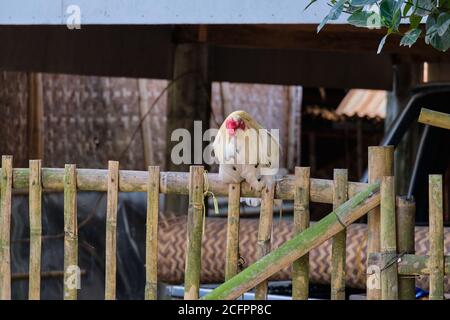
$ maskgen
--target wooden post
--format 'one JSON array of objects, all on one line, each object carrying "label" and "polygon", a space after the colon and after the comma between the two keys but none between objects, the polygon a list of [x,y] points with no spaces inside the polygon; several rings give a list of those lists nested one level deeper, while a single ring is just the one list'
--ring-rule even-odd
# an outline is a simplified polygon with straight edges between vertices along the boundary
[{"label": "wooden post", "polygon": [[380,201],[379,187],[379,183],[374,183],[369,186],[322,219],[291,239],[287,241],[279,247],[260,259],[232,278],[215,289],[204,297],[205,300],[214,299],[235,299],[259,283],[265,280],[278,271],[286,267],[318,245],[329,239],[372,209],[379,205]]},{"label": "wooden post", "polygon": [[0,300],[11,300],[11,260],[10,245],[11,211],[12,189],[13,179],[12,181],[13,168],[12,170],[13,156],[2,156],[1,181],[0,185],[1,189],[0,202]]},{"label": "wooden post", "polygon": [[[294,217],[294,227],[296,235],[302,232],[309,227],[310,219],[310,213],[309,209],[310,199],[310,167],[296,167],[295,170]],[[309,253],[306,253],[304,256],[293,262],[292,269],[292,300],[307,300],[309,295]]]},{"label": "wooden post", "polygon": [[429,230],[430,252],[430,257],[429,264],[430,274],[429,278],[430,284],[430,292],[429,296],[430,300],[442,300],[444,297],[444,238],[443,215],[442,182],[442,175],[429,175]]},{"label": "wooden post", "polygon": [[[335,235],[332,239],[331,276],[331,300],[345,300],[346,255],[346,228],[344,230]],[[347,169],[334,169],[333,207],[334,210],[344,203],[347,199],[348,191],[348,173]]]},{"label": "wooden post", "polygon": [[[261,204],[259,225],[258,229],[257,246],[257,258],[260,259],[267,255],[271,249],[271,239],[273,220],[273,212],[274,190],[274,185],[263,188],[261,196]],[[255,300],[264,300],[267,298],[268,288],[268,281],[264,280],[258,284],[255,288]]]},{"label": "wooden post", "polygon": [[240,184],[230,184],[229,187],[228,208],[227,231],[226,258],[225,277],[225,281],[227,281],[238,273],[239,251],[239,237],[240,215]]},{"label": "wooden post", "polygon": [[106,248],[105,263],[105,300],[116,300],[116,247],[117,211],[118,195],[119,173],[119,162],[115,161],[108,161],[108,182],[107,201],[106,224],[106,240],[105,244]]},{"label": "wooden post", "polygon": [[429,125],[450,130],[450,114],[445,113],[431,110],[424,108],[422,108],[419,117],[418,122],[428,125]]},{"label": "wooden post", "polygon": [[203,227],[204,199],[203,195],[204,189],[204,170],[203,166],[190,166],[189,191],[189,206],[187,226],[187,244],[186,253],[185,276],[185,287],[184,300],[196,300],[199,296],[199,291],[201,267],[201,257],[202,235]]},{"label": "wooden post", "polygon": [[43,88],[42,73],[28,73],[28,123],[28,136],[29,158],[33,159],[42,159],[44,154],[43,123],[44,110],[43,99]]},{"label": "wooden post", "polygon": [[[396,200],[397,222],[396,220],[397,236],[397,252],[400,254],[406,253],[407,254],[414,254],[415,250],[415,203],[414,198],[402,197],[398,196]],[[398,294],[400,300],[415,300],[415,277],[409,276],[404,277],[400,276],[398,280],[399,287]]]},{"label": "wooden post", "polygon": [[397,254],[396,237],[395,197],[395,181],[393,176],[387,176],[382,178],[381,188],[380,211],[380,244],[382,256],[381,283],[381,298],[384,300],[398,300],[398,284],[397,263],[396,258]]},{"label": "wooden post", "polygon": [[29,300],[40,300],[40,288],[41,266],[41,239],[42,231],[41,208],[41,197],[42,193],[41,174],[41,160],[29,160],[30,173],[29,194],[29,210],[30,232],[30,250],[29,273]]},{"label": "wooden post", "polygon": [[[394,167],[394,150],[393,146],[375,146],[373,147],[369,147],[368,152],[368,177],[369,183],[380,182],[383,176],[392,176],[394,172],[393,165]],[[367,223],[368,225],[368,234],[367,257],[369,258],[371,253],[375,253],[380,252],[380,209],[377,207],[368,213]],[[372,300],[379,300],[381,297],[381,288],[371,286],[369,282],[370,278],[368,276],[367,291],[367,299]]]},{"label": "wooden post", "polygon": [[159,204],[159,194],[160,168],[157,166],[149,166],[148,171],[149,175],[147,189],[147,208],[146,231],[146,275],[145,298],[147,300],[157,300],[157,276],[158,254],[158,226]]},{"label": "wooden post", "polygon": [[77,288],[79,288],[78,245],[77,211],[76,192],[77,186],[76,169],[76,165],[65,164],[64,187],[64,300],[77,300]]},{"label": "wooden post", "polygon": [[[189,165],[193,164],[198,165],[202,165],[202,139],[197,138],[198,133],[194,132],[194,121],[201,121],[203,132],[209,128],[211,108],[210,100],[211,90],[211,83],[209,78],[208,63],[208,43],[180,43],[175,45],[174,53],[173,74],[173,82],[169,88],[167,97],[166,160],[166,169],[172,171],[188,171]],[[192,137],[191,142],[192,147],[189,153],[189,163],[175,164],[172,160],[172,148],[180,142],[171,140],[174,130],[182,128],[187,129]],[[165,203],[165,211],[177,214],[185,214],[188,208],[188,200],[186,196],[172,195],[167,195]],[[204,141],[203,146],[207,146]]]},{"label": "wooden post", "polygon": [[142,120],[142,127],[141,125],[143,142],[144,156],[145,163],[147,167],[154,164],[154,154],[152,146],[152,137],[151,122],[151,118],[149,114],[151,111],[150,106],[149,95],[147,87],[149,80],[147,79],[138,79],[137,82],[139,94],[139,104],[140,116]]}]

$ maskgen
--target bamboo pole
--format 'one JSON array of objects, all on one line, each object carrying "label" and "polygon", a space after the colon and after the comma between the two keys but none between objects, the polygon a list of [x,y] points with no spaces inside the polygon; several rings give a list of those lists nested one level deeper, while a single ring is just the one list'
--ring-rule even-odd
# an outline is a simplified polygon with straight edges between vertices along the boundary
[{"label": "bamboo pole", "polygon": [[[92,191],[107,192],[108,171],[103,169],[77,169],[77,188],[81,191]],[[161,172],[160,185],[160,192],[164,194],[174,194],[189,195],[189,173],[183,172]],[[147,192],[148,171],[144,171],[120,170],[119,177],[119,192]],[[318,203],[327,203],[332,204],[333,200],[333,180],[310,178],[310,201]],[[42,177],[43,191],[63,191],[64,187],[63,181],[64,173],[64,169],[54,168],[42,168]],[[283,200],[294,200],[295,178],[293,175],[286,175],[275,183],[275,198]],[[25,168],[17,168],[13,170],[13,188],[17,190],[28,192],[29,169]],[[217,196],[228,196],[229,186],[221,180],[218,174],[214,173],[208,173],[209,189]],[[369,184],[358,182],[349,182],[348,187],[348,197],[350,198],[366,188]],[[241,197],[261,197],[261,192],[257,192],[251,189],[249,183],[243,182],[241,185]]]},{"label": "bamboo pole", "polygon": [[[310,219],[309,203],[310,195],[310,167],[295,167],[295,183],[294,208],[294,227],[296,235],[302,232],[309,227]],[[308,299],[309,291],[309,253],[306,254],[293,262],[292,269],[292,300],[304,300]]]},{"label": "bamboo pole", "polygon": [[[397,251],[401,254],[414,254],[415,250],[415,203],[414,198],[402,197],[398,196],[396,199],[396,215],[397,219],[396,223],[397,233]],[[398,290],[399,300],[415,300],[415,277],[410,277],[400,276],[398,280],[399,288]],[[400,262],[404,259],[401,256]]]},{"label": "bamboo pole", "polygon": [[[273,212],[274,190],[274,185],[270,186],[266,186],[263,190],[261,200],[260,216],[259,223],[257,241],[257,258],[260,259],[267,255],[271,249],[271,238],[273,222]],[[255,288],[255,300],[266,300],[268,292],[268,281],[264,280],[258,284]]]},{"label": "bamboo pole", "polygon": [[430,283],[430,291],[429,296],[430,300],[442,300],[444,296],[444,238],[443,215],[442,186],[442,175],[429,175],[429,230],[430,252],[430,258],[429,263],[430,275],[429,279]]},{"label": "bamboo pole", "polygon": [[450,114],[445,113],[431,110],[424,108],[422,108],[419,117],[418,122],[428,125],[429,125],[450,130]]},{"label": "bamboo pole", "polygon": [[282,245],[235,276],[215,289],[203,298],[207,300],[212,299],[235,299],[259,283],[265,280],[278,271],[286,267],[318,245],[329,239],[372,209],[379,205],[380,199],[379,190],[379,183],[374,183],[329,214],[321,220],[286,242]]},{"label": "bamboo pole", "polygon": [[77,288],[79,288],[78,277],[77,271],[79,270],[78,265],[78,242],[77,219],[77,211],[76,192],[77,186],[76,167],[75,165],[65,164],[64,189],[64,272],[64,300],[77,300]]},{"label": "bamboo pole", "polygon": [[189,206],[187,226],[187,246],[186,253],[185,276],[185,287],[184,300],[196,300],[199,296],[199,292],[201,265],[201,252],[203,224],[204,200],[203,194],[204,188],[204,170],[203,166],[190,166],[189,192]]},{"label": "bamboo pole", "polygon": [[105,300],[116,300],[116,264],[117,222],[118,185],[119,181],[119,162],[115,161],[108,161],[108,182],[107,201],[106,224],[106,239],[105,244],[106,248],[105,261]]},{"label": "bamboo pole", "polygon": [[[346,273],[345,269],[346,265],[346,228],[332,238],[331,276],[331,300],[345,300],[345,279]],[[335,169],[334,172],[333,209],[334,210],[344,203],[347,199],[348,190],[347,189],[348,173],[347,169]]]},{"label": "bamboo pole", "polygon": [[395,181],[393,176],[387,176],[382,178],[381,188],[380,211],[380,244],[382,256],[381,285],[381,298],[384,300],[398,300],[398,286],[397,265],[396,258],[397,254],[396,237],[395,197]]},{"label": "bamboo pole", "polygon": [[159,190],[160,168],[157,166],[149,166],[148,170],[149,172],[147,199],[146,237],[146,275],[145,298],[147,300],[157,300],[157,277],[158,255],[158,226],[159,204]]},{"label": "bamboo pole", "polygon": [[[429,256],[424,255],[405,254],[401,258],[398,264],[398,271],[399,275],[412,276],[417,276],[430,275],[430,260]],[[444,256],[444,275],[450,275],[450,256]]]},{"label": "bamboo pole", "polygon": [[229,187],[228,208],[227,231],[226,258],[225,277],[225,281],[227,281],[238,273],[239,251],[239,236],[240,214],[240,184],[230,184]]},{"label": "bamboo pole", "polygon": [[0,190],[1,191],[0,200],[0,300],[11,300],[11,263],[10,240],[11,216],[12,185],[13,181],[12,175],[13,169],[12,170],[13,156],[2,156],[2,162]]},{"label": "bamboo pole", "polygon": [[[368,179],[369,183],[380,182],[383,176],[392,176],[394,169],[394,150],[393,146],[374,146],[368,148]],[[378,207],[368,213],[367,218],[368,231],[367,258],[369,258],[371,253],[380,252],[380,208]],[[381,297],[381,288],[373,286],[368,282],[372,280],[367,276],[367,300],[379,300]]]},{"label": "bamboo pole", "polygon": [[40,300],[40,288],[41,266],[41,239],[42,231],[41,208],[41,197],[42,193],[41,176],[41,160],[29,160],[30,168],[29,204],[30,237],[30,250],[29,273],[29,300]]}]

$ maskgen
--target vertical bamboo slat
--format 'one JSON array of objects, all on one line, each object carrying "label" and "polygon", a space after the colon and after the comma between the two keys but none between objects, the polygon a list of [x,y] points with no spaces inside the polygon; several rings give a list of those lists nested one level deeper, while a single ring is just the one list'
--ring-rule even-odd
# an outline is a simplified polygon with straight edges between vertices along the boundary
[{"label": "vertical bamboo slat", "polygon": [[13,160],[12,156],[2,156],[1,180],[0,187],[1,185],[0,193],[1,191],[0,200],[0,300],[11,300],[11,267],[10,238],[11,216],[12,181],[12,164]]},{"label": "vertical bamboo slat", "polygon": [[397,263],[396,258],[397,254],[396,239],[396,228],[395,205],[395,185],[393,176],[387,176],[382,178],[381,188],[380,211],[380,244],[382,256],[381,285],[381,298],[384,300],[398,300],[398,284]]},{"label": "vertical bamboo slat", "polygon": [[238,273],[239,249],[239,236],[240,214],[240,184],[230,184],[229,187],[228,207],[227,230],[226,259],[225,278],[225,282],[231,278]]},{"label": "vertical bamboo slat", "polygon": [[190,166],[189,189],[189,206],[187,226],[187,246],[186,253],[185,276],[185,287],[184,300],[196,300],[199,296],[199,292],[201,265],[201,249],[202,241],[203,221],[204,199],[203,195],[204,189],[204,170],[203,166]]},{"label": "vertical bamboo slat", "polygon": [[430,282],[430,291],[429,296],[430,300],[442,300],[444,296],[444,238],[443,215],[442,182],[442,175],[429,175],[429,230],[430,252],[429,266],[430,272],[429,280]]},{"label": "vertical bamboo slat", "polygon": [[[346,273],[345,268],[346,264],[346,228],[332,238],[331,277],[331,300],[345,300],[345,279]],[[348,173],[347,169],[334,169],[334,176],[333,199],[333,210],[334,210],[344,203],[347,199],[348,191]]]},{"label": "vertical bamboo slat", "polygon": [[119,182],[119,162],[115,161],[108,161],[108,180],[107,201],[106,224],[106,240],[105,244],[106,248],[105,261],[105,300],[116,300],[116,244],[117,214],[117,210]]},{"label": "vertical bamboo slat", "polygon": [[157,276],[158,254],[158,225],[159,203],[159,194],[160,168],[157,166],[151,166],[148,168],[147,199],[147,207],[146,230],[146,275],[145,298],[147,300],[157,300]]},{"label": "vertical bamboo slat", "polygon": [[[310,167],[295,167],[295,180],[294,203],[294,222],[295,234],[299,234],[304,230],[309,227],[310,219],[309,205],[310,201]],[[306,254],[292,264],[292,299],[297,300],[304,300],[308,299],[309,291],[309,254]]]},{"label": "vertical bamboo slat", "polygon": [[76,166],[67,164],[65,165],[64,184],[64,272],[64,300],[77,300],[77,289],[79,286],[77,273],[78,267],[78,241],[77,218],[76,186]]},{"label": "vertical bamboo slat", "polygon": [[[368,148],[368,180],[369,184],[380,182],[383,176],[393,176],[394,167],[393,169],[394,162],[394,150],[393,146],[373,146]],[[380,208],[378,207],[370,211],[367,215],[368,234],[367,249],[367,260],[372,253],[380,252]],[[381,286],[374,286],[368,282],[372,279],[367,276],[367,300],[377,300],[381,298]]]},{"label": "vertical bamboo slat", "polygon": [[[273,216],[274,187],[273,185],[264,188],[261,194],[261,204],[259,225],[258,229],[257,244],[257,259],[261,259],[270,252],[271,248],[271,239]],[[255,287],[255,300],[264,300],[267,298],[268,288],[268,281],[264,280]]]},{"label": "vertical bamboo slat", "polygon": [[30,172],[29,187],[29,210],[30,232],[30,250],[29,273],[29,300],[40,300],[40,287],[41,265],[41,239],[42,231],[41,208],[41,197],[42,193],[41,174],[41,160],[30,160],[29,163]]},{"label": "vertical bamboo slat", "polygon": [[[415,203],[414,198],[401,197],[399,196],[396,200],[396,214],[397,220],[396,224],[397,232],[397,252],[401,254],[405,253],[408,254],[414,254],[415,250]],[[415,300],[415,276],[403,277],[400,276],[398,280],[399,288],[398,290],[399,300]]]}]

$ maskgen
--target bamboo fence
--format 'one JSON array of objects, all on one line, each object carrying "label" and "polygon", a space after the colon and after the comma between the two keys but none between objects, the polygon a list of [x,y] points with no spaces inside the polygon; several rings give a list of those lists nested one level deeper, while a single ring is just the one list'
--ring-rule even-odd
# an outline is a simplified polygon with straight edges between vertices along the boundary
[{"label": "bamboo fence", "polygon": [[[283,268],[292,265],[292,299],[308,299],[309,275],[308,251],[332,238],[332,279],[330,296],[334,299],[345,299],[345,263],[346,227],[369,212],[369,235],[368,264],[378,266],[380,281],[368,289],[368,299],[414,299],[414,280],[411,276],[430,275],[430,299],[443,299],[443,276],[450,273],[450,256],[444,256],[442,205],[442,176],[436,175],[430,176],[430,254],[426,256],[414,255],[414,203],[412,199],[396,198],[393,173],[392,147],[372,147],[369,151],[369,183],[348,182],[346,169],[335,169],[333,180],[310,178],[310,170],[306,167],[295,167],[295,175],[284,176],[271,187],[256,193],[247,183],[229,184],[222,183],[217,174],[205,173],[203,166],[191,166],[190,172],[160,172],[159,167],[150,166],[147,171],[119,170],[119,162],[110,161],[107,170],[79,169],[74,165],[66,165],[64,169],[42,168],[39,160],[30,161],[30,168],[12,168],[12,156],[3,156],[0,181],[0,299],[11,299],[11,254],[10,250],[11,204],[13,191],[19,190],[29,192],[30,244],[29,299],[40,299],[41,261],[41,199],[43,191],[64,192],[64,299],[76,299],[80,279],[73,276],[73,266],[77,266],[78,246],[77,208],[76,197],[77,191],[100,191],[107,192],[105,272],[105,299],[116,299],[117,208],[119,192],[147,192],[146,246],[146,270],[145,299],[157,299],[159,193],[189,195],[185,276],[185,299],[199,299],[202,241],[205,219],[205,197],[212,193],[216,196],[228,196],[228,208],[225,282],[204,297],[204,299],[234,299],[255,287],[255,299],[267,299],[267,278]],[[242,271],[239,270],[239,197],[260,197],[262,201],[258,236],[259,260]],[[271,252],[271,237],[274,199],[293,200],[295,236]],[[309,205],[314,202],[333,204],[333,211],[315,224],[309,226]]]}]

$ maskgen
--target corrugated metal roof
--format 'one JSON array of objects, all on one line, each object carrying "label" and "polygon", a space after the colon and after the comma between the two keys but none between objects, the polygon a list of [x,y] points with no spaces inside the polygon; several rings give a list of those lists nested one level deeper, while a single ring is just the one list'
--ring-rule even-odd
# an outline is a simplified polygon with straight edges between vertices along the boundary
[{"label": "corrugated metal roof", "polygon": [[387,92],[383,90],[375,90],[355,89],[351,89],[347,94],[341,102],[335,112],[339,115],[344,115],[350,117],[356,116],[360,117],[379,118],[385,118],[386,114],[387,96]]}]

